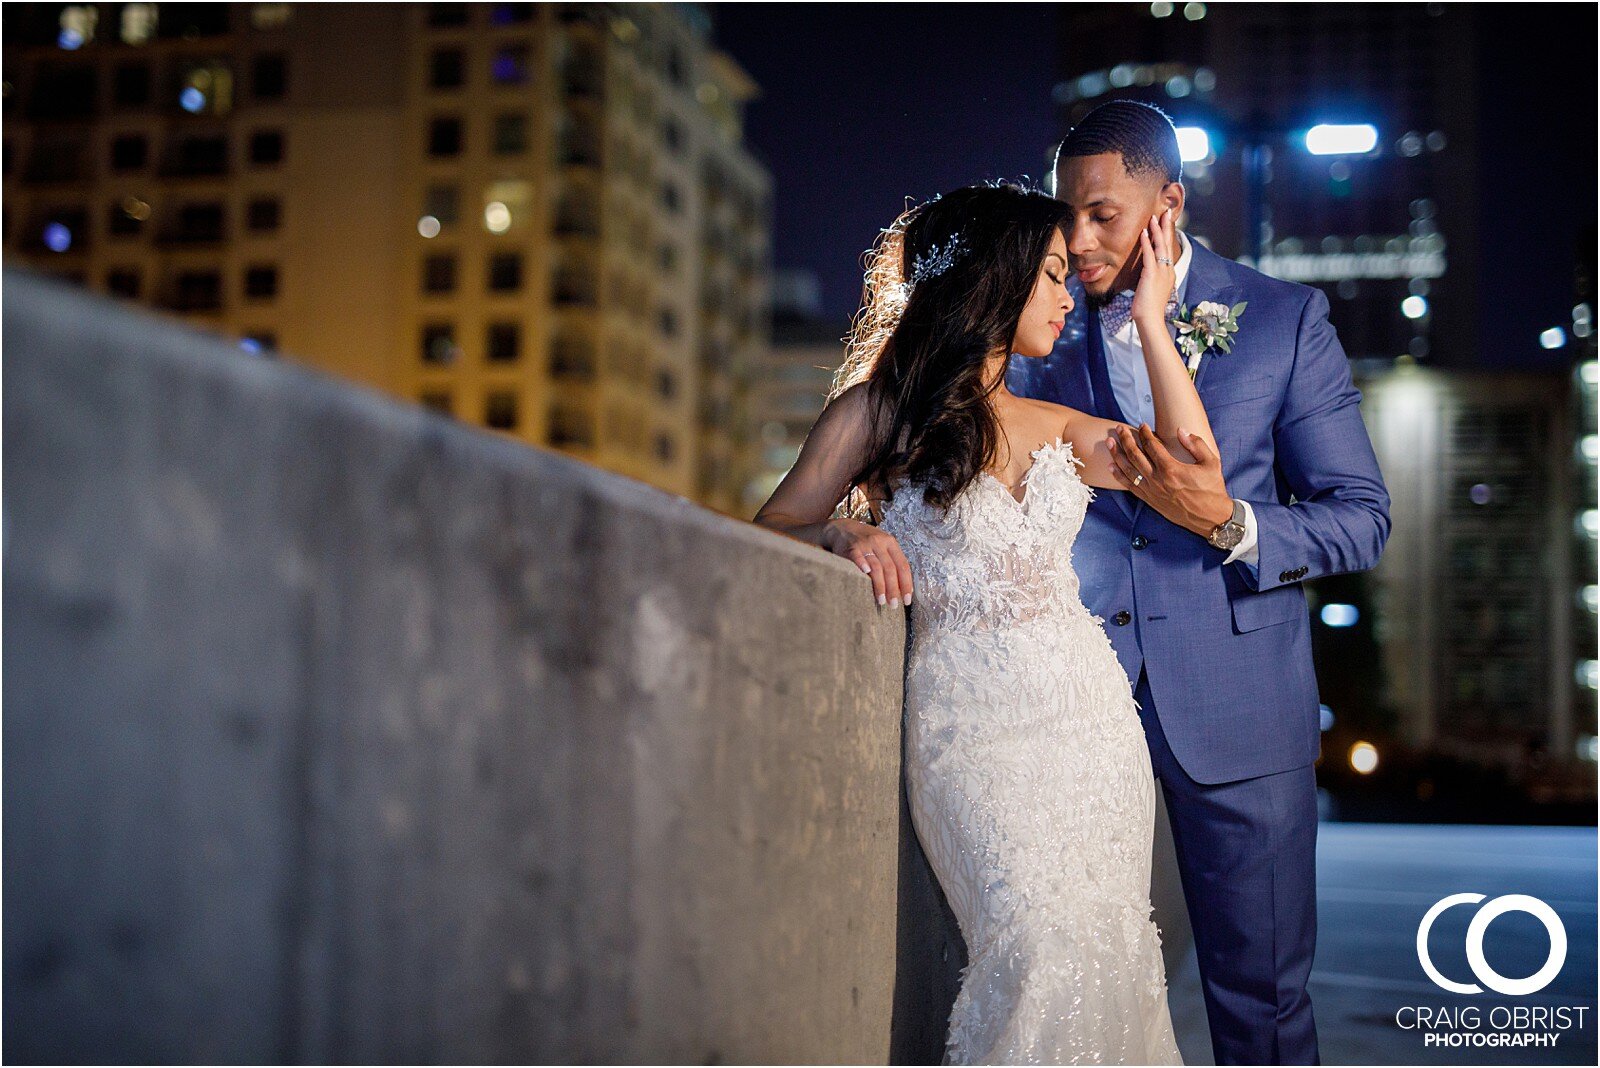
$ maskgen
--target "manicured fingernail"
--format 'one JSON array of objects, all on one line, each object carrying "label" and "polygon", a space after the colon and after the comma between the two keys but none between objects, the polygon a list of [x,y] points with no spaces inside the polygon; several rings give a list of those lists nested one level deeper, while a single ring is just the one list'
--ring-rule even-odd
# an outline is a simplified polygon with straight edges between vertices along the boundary
[{"label": "manicured fingernail", "polygon": [[897,595],[897,597],[891,599],[890,606],[895,607],[900,607],[900,599]]},{"label": "manicured fingernail", "polygon": [[912,593],[908,591],[905,597],[905,603],[908,607],[912,601]]},{"label": "manicured fingernail", "polygon": [[863,563],[860,565],[864,573],[870,574],[870,566]]},{"label": "manicured fingernail", "polygon": [[878,603],[881,607],[886,604],[886,596],[880,593],[877,598]]}]

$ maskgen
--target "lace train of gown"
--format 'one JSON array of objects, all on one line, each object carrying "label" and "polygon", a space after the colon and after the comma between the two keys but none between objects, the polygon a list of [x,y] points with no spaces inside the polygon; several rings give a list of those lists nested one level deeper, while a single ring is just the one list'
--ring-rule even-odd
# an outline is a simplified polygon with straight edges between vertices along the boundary
[{"label": "lace train of gown", "polygon": [[1167,1004],[1165,970],[1149,897],[1155,797],[1150,759],[1131,689],[1101,624],[1081,602],[1070,551],[1094,492],[1078,475],[1070,442],[1058,440],[1033,452],[1021,502],[994,476],[984,472],[945,512],[923,502],[920,487],[900,486],[883,512],[882,528],[896,537],[912,569],[915,594],[906,688],[906,767],[913,824],[967,941],[969,959],[951,1015],[943,1064],[1089,1063],[1181,1064]]}]

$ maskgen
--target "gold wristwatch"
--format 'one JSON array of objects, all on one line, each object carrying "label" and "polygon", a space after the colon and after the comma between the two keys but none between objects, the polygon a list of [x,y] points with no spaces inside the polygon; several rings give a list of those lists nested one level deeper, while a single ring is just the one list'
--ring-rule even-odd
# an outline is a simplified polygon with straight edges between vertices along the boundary
[{"label": "gold wristwatch", "polygon": [[1244,505],[1239,500],[1233,499],[1233,512],[1229,519],[1215,527],[1205,540],[1214,547],[1229,553],[1240,544],[1246,534]]}]

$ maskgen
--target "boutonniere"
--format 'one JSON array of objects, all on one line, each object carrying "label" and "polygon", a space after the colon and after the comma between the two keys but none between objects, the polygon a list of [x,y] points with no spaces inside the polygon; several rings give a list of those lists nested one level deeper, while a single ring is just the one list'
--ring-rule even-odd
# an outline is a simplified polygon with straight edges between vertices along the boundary
[{"label": "boutonniere", "polygon": [[1201,356],[1213,347],[1224,353],[1231,351],[1232,342],[1239,329],[1238,320],[1245,310],[1248,302],[1241,302],[1230,307],[1214,301],[1202,301],[1191,311],[1186,305],[1180,307],[1176,318],[1169,320],[1178,329],[1176,344],[1184,356],[1191,379],[1197,374]]}]

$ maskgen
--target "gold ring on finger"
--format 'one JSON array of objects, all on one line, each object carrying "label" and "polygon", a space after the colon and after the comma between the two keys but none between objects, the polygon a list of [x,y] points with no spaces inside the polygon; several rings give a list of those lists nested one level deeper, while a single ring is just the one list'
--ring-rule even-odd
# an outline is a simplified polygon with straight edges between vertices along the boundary
[{"label": "gold ring on finger", "polygon": [[1141,484],[1145,477],[1141,474],[1137,474],[1133,481],[1133,485],[1137,486]]}]

